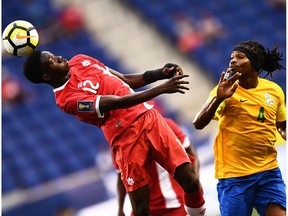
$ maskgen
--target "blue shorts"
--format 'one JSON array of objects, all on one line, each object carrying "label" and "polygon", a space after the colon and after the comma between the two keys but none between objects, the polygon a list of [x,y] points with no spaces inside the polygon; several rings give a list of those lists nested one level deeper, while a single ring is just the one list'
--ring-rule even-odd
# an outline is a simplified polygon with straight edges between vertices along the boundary
[{"label": "blue shorts", "polygon": [[273,203],[278,204],[282,206],[286,209],[286,187],[284,182],[279,168],[274,169],[266,171],[243,177],[223,179],[219,179],[217,186],[218,195],[218,199],[220,207],[221,216],[247,216],[252,214],[253,207],[255,208],[260,216],[264,215],[268,204]]}]

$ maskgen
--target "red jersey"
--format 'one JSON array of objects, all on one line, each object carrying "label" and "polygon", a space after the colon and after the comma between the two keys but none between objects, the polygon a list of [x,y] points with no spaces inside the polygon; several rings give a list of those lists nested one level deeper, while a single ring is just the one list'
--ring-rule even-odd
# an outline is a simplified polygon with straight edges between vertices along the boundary
[{"label": "red jersey", "polygon": [[[182,189],[175,179],[164,169],[160,165],[154,161],[151,165],[151,170],[150,174],[151,178],[149,185],[151,193],[150,194],[150,209],[151,213],[156,210],[176,208],[182,207],[184,211],[184,207],[183,193]],[[181,142],[186,149],[190,144],[188,137],[187,137],[172,119],[164,118],[177,137]],[[184,212],[186,216],[185,211]]]},{"label": "red jersey", "polygon": [[153,105],[146,103],[139,104],[129,108],[113,110],[102,113],[99,108],[99,102],[102,95],[113,95],[122,96],[133,93],[133,90],[127,84],[109,72],[109,68],[99,61],[89,56],[79,54],[72,58],[69,62],[71,77],[63,86],[53,89],[57,105],[66,113],[75,115],[79,120],[96,126],[102,129],[107,141],[112,145],[115,138],[120,134],[140,115],[153,107]]}]

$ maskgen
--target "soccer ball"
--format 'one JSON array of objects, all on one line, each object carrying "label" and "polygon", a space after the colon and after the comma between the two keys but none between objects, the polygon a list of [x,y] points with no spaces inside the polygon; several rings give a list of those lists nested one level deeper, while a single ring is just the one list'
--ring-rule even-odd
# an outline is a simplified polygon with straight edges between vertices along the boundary
[{"label": "soccer ball", "polygon": [[37,46],[39,42],[39,36],[37,31],[34,26],[30,23],[26,21],[22,20],[16,20],[8,25],[5,29],[2,36],[2,39],[4,47],[9,54],[16,56],[28,56]]}]

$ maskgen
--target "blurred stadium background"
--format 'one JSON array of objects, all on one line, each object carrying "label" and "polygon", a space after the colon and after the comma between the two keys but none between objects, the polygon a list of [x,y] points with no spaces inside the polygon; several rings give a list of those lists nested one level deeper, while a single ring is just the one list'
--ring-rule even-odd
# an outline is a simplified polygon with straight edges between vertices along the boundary
[{"label": "blurred stadium background", "polygon": [[[184,95],[163,95],[156,99],[159,110],[166,116],[171,117],[180,124],[189,135],[192,142],[197,149],[201,164],[201,178],[208,206],[208,215],[218,215],[216,181],[213,176],[213,154],[212,150],[213,140],[217,127],[214,122],[202,131],[195,131],[192,126],[194,116],[206,99],[209,92],[216,83],[221,72],[227,68],[231,50],[241,40],[257,40],[268,48],[278,45],[283,53],[283,65],[286,61],[286,1],[276,0],[260,0],[256,1],[242,0],[227,1],[223,0],[204,1],[200,0],[125,0],[119,1],[111,0],[2,0],[2,30],[12,21],[20,19],[33,23],[40,33],[40,49],[45,49],[69,59],[76,54],[83,53],[93,56],[112,68],[124,73],[134,73],[161,67],[168,62],[175,62],[182,66],[185,72],[190,74],[190,92]],[[92,126],[80,122],[73,117],[65,114],[55,105],[53,91],[47,86],[30,85],[24,78],[22,72],[23,57],[10,56],[2,50],[2,216],[60,216],[66,210],[70,215],[93,216],[98,215],[111,216],[116,215],[117,206],[116,199],[116,178],[111,162],[108,146],[100,130]],[[278,139],[279,159],[284,178],[286,182],[286,148],[283,140]],[[273,78],[286,92],[286,78],[285,71],[278,71]],[[127,201],[126,211],[130,211]]]}]

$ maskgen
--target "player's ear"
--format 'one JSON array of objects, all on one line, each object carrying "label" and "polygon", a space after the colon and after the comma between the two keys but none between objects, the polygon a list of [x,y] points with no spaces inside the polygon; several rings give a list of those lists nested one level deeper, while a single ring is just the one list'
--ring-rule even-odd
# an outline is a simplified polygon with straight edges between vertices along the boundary
[{"label": "player's ear", "polygon": [[44,73],[41,78],[42,78],[43,81],[49,81],[51,79],[51,75],[46,73]]}]

